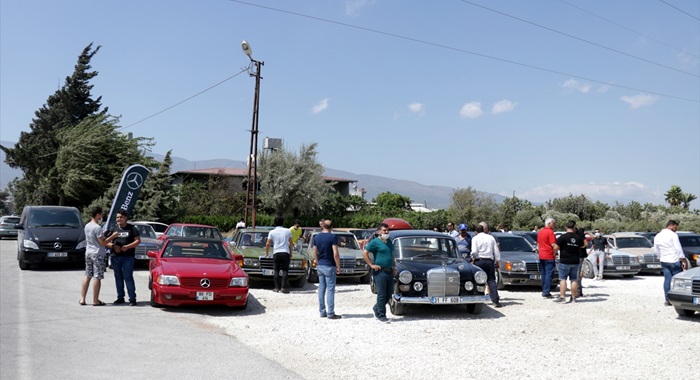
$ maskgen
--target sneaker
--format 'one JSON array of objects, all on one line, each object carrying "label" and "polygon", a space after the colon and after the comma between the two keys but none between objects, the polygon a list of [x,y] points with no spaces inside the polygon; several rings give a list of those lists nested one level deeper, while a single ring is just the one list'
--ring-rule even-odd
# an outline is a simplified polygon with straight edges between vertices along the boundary
[{"label": "sneaker", "polygon": [[137,306],[137,304],[136,300],[133,300],[129,302],[129,305],[132,306]]},{"label": "sneaker", "polygon": [[275,288],[271,291],[276,292],[278,292],[281,291],[277,288]]},{"label": "sneaker", "polygon": [[498,301],[494,302],[493,304],[496,308],[500,308],[504,306]]},{"label": "sneaker", "polygon": [[552,301],[556,303],[561,303],[565,301],[565,298],[559,297],[558,297]]},{"label": "sneaker", "polygon": [[343,317],[340,315],[335,314],[331,316],[326,317],[329,319],[334,320],[340,319]]},{"label": "sneaker", "polygon": [[327,316],[327,314],[320,314],[321,319],[322,318],[326,318]]},{"label": "sneaker", "polygon": [[389,319],[386,317],[377,317],[377,319],[381,322],[385,323],[389,323]]},{"label": "sneaker", "polygon": [[546,299],[550,299],[555,298],[550,294],[545,294],[547,295],[542,295],[542,297]]},{"label": "sneaker", "polygon": [[116,305],[120,304],[124,304],[125,302],[125,301],[123,298],[119,298],[117,299],[112,303]]},{"label": "sneaker", "polygon": [[280,291],[281,293],[288,294],[290,291],[288,289],[284,288],[283,287]]},{"label": "sneaker", "polygon": [[577,301],[576,302],[576,297],[571,296],[567,302],[565,303],[576,303]]}]

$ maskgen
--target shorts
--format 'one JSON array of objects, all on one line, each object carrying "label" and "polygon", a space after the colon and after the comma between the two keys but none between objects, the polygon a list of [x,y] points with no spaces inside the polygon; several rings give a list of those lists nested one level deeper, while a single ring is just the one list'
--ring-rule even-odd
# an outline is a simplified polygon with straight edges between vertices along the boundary
[{"label": "shorts", "polygon": [[104,278],[104,273],[106,269],[106,262],[104,254],[86,254],[85,259],[85,266],[86,264],[85,273],[85,277],[93,277],[100,280]]},{"label": "shorts", "polygon": [[574,281],[578,279],[578,273],[580,264],[567,264],[559,263],[558,269],[559,277],[560,281],[564,281],[568,278],[569,280]]}]

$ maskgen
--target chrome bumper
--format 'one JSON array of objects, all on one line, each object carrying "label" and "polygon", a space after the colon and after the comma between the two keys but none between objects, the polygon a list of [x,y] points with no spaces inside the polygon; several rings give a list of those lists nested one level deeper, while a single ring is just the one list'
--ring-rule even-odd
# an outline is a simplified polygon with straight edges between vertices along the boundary
[{"label": "chrome bumper", "polygon": [[[460,296],[432,297],[404,297],[399,294],[393,294],[394,302],[406,304],[443,304],[447,305],[454,304],[470,304],[490,302],[490,298],[489,295]],[[440,302],[435,300],[438,299],[446,299],[450,302]]]}]

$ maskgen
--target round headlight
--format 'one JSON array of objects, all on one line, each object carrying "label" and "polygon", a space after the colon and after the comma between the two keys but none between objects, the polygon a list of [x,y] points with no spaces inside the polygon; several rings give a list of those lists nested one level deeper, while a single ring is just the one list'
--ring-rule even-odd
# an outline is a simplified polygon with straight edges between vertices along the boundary
[{"label": "round headlight", "polygon": [[413,286],[414,290],[419,292],[420,291],[423,289],[423,283],[419,281],[416,281]]},{"label": "round headlight", "polygon": [[464,285],[465,290],[470,291],[474,289],[474,284],[470,281],[466,281]]},{"label": "round headlight", "polygon": [[477,284],[485,284],[487,281],[487,276],[485,272],[481,270],[480,270],[475,273],[474,278]]},{"label": "round headlight", "polygon": [[404,270],[399,275],[399,281],[402,283],[407,284],[411,282],[412,280],[412,274],[410,271]]}]

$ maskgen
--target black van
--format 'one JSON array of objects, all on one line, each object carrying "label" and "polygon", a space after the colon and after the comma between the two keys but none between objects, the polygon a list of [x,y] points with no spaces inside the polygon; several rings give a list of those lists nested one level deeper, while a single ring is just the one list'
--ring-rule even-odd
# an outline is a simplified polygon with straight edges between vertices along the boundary
[{"label": "black van", "polygon": [[28,206],[23,209],[20,219],[20,223],[16,225],[18,232],[17,244],[18,248],[17,257],[20,269],[25,270],[34,264],[67,262],[84,263],[86,246],[84,228],[79,211],[76,207],[53,206]]}]

